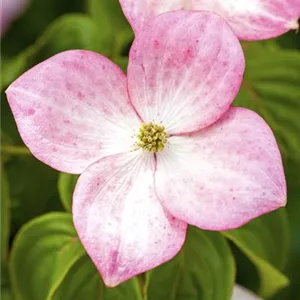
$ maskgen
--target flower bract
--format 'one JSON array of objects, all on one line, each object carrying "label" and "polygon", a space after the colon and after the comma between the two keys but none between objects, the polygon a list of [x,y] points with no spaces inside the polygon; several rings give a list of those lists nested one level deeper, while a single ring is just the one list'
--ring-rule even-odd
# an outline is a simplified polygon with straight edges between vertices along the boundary
[{"label": "flower bract", "polygon": [[164,14],[154,18],[136,38],[130,51],[127,76],[113,63],[103,56],[89,51],[75,50],[60,53],[32,68],[11,84],[6,93],[22,139],[37,159],[60,171],[81,175],[77,183],[73,198],[73,216],[75,227],[84,246],[108,286],[114,286],[137,274],[141,273],[163,263],[176,255],[184,243],[187,224],[210,230],[225,230],[239,227],[254,218],[286,205],[286,190],[285,179],[279,150],[271,130],[262,118],[250,110],[231,106],[241,84],[245,65],[243,52],[238,40],[225,20],[217,15],[207,12],[179,11]]},{"label": "flower bract", "polygon": [[283,34],[291,29],[298,30],[299,26],[298,19],[300,16],[300,0],[208,0],[142,0],[120,0],[124,12],[132,27],[136,33],[143,28],[147,22],[156,15],[166,12],[184,9],[203,11],[210,11],[218,14],[226,19],[240,40],[260,40],[272,38]]}]

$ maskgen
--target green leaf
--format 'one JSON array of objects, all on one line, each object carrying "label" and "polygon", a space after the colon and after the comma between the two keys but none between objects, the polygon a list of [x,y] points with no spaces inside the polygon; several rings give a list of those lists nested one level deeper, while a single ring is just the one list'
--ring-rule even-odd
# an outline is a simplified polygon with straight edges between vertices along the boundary
[{"label": "green leaf", "polygon": [[291,252],[288,258],[289,259],[287,269],[287,273],[291,281],[290,286],[281,293],[275,299],[294,300],[299,298],[299,294],[300,278],[299,274],[300,266],[300,233],[299,235],[300,229],[299,215],[300,209],[300,163],[295,161],[285,161],[284,165],[286,174],[288,190],[287,213],[288,214],[291,231]]},{"label": "green leaf", "polygon": [[105,38],[105,45],[109,51],[106,53],[113,61],[117,56],[127,55],[128,53],[129,46],[132,41],[134,36],[131,28],[129,24],[124,16],[120,5],[118,0],[87,0],[87,11],[95,21],[101,29],[101,33]]},{"label": "green leaf", "polygon": [[86,256],[84,256],[73,266],[55,294],[52,300],[84,300],[88,299],[115,300],[121,300],[125,299],[134,300],[142,300],[141,294],[136,277],[114,288],[106,288],[103,283],[98,272],[90,259]]},{"label": "green leaf", "polygon": [[[1,132],[1,160],[2,164],[4,164],[8,161],[9,161],[11,157],[11,151],[7,151],[12,149],[13,141],[13,140],[4,130],[3,126],[2,125]],[[5,105],[4,106],[2,101],[1,106],[1,110],[3,111],[3,109]],[[15,147],[14,145],[13,148]]]},{"label": "green leaf", "polygon": [[12,57],[35,42],[49,24],[54,20],[64,14],[78,12],[82,10],[83,2],[82,0],[42,0],[30,0],[23,13],[12,23],[4,37],[1,37],[1,53],[8,57]]},{"label": "green leaf", "polygon": [[121,57],[116,57],[114,60],[115,63],[125,72],[127,71],[128,59],[128,57],[123,57],[119,56]]},{"label": "green leaf", "polygon": [[96,22],[95,22],[88,16],[81,14],[69,14],[61,17],[52,22],[35,44],[26,49],[16,57],[6,62],[2,70],[1,91],[25,71],[38,63],[60,52],[71,49],[83,49],[98,52],[105,52],[103,36],[99,33],[99,29]]},{"label": "green leaf", "polygon": [[223,232],[224,236],[230,239],[250,260],[256,267],[260,278],[260,287],[259,294],[266,298],[270,297],[289,283],[287,277],[280,272],[285,266],[287,261],[289,250],[290,241],[289,240],[289,228],[286,214],[284,209],[280,209],[267,215],[258,218],[238,229]]},{"label": "green leaf", "polygon": [[57,191],[57,177],[58,173],[54,170],[40,162],[31,156],[15,156],[4,165],[9,183],[14,187],[10,189],[11,209],[11,214],[12,220],[11,229],[12,235],[24,224],[31,219],[46,212],[56,210],[62,210]]},{"label": "green leaf", "polygon": [[7,145],[12,144],[12,140],[10,136],[5,132],[4,133],[2,127],[1,130],[1,149],[3,145]]},{"label": "green leaf", "polygon": [[60,173],[59,176],[58,185],[58,189],[61,201],[63,205],[67,211],[71,211],[72,207],[72,198],[75,186],[78,179],[78,175],[74,175],[65,173]]},{"label": "green leaf", "polygon": [[87,12],[100,24],[106,24],[108,28],[104,28],[104,29],[116,32],[130,26],[123,13],[120,4],[118,0],[87,0]]},{"label": "green leaf", "polygon": [[14,299],[10,290],[6,288],[1,288],[1,292],[0,296],[1,300],[12,300]]},{"label": "green leaf", "polygon": [[1,267],[7,264],[8,252],[9,235],[10,231],[10,202],[9,189],[8,182],[6,176],[6,174],[3,168],[2,163],[1,166]]},{"label": "green leaf", "polygon": [[256,111],[264,118],[274,131],[276,137],[282,152],[285,157],[291,157],[299,160],[300,138],[299,140],[300,122],[299,114],[300,110],[300,91],[299,87],[300,81],[300,53],[297,51],[280,49],[273,41],[266,43],[244,43],[244,47],[246,59],[246,69],[243,83],[238,96],[234,104],[252,109]]},{"label": "green leaf", "polygon": [[27,300],[48,300],[52,299],[55,292],[72,266],[86,253],[80,243],[73,227],[71,215],[64,213],[51,213],[32,220],[22,228],[15,239],[11,255],[11,260],[10,264],[12,287],[17,299]]},{"label": "green leaf", "polygon": [[226,241],[220,233],[205,231],[190,227],[188,231],[187,239],[183,248],[179,254],[171,261],[147,273],[147,288],[148,300],[179,300],[183,299],[188,300],[224,300],[231,299],[231,295],[235,274],[235,270],[234,261],[229,247]]},{"label": "green leaf", "polygon": [[71,214],[65,213],[50,213],[29,221],[20,231],[14,241],[10,265],[13,290],[18,300],[83,300],[90,299],[113,300],[142,300],[140,289],[136,277],[112,289],[105,287],[102,281],[99,273],[82,247],[73,226]]},{"label": "green leaf", "polygon": [[296,49],[300,50],[300,39],[299,30],[297,33],[294,31],[290,31],[285,34],[277,38],[276,41],[279,46],[283,48],[287,48]]}]

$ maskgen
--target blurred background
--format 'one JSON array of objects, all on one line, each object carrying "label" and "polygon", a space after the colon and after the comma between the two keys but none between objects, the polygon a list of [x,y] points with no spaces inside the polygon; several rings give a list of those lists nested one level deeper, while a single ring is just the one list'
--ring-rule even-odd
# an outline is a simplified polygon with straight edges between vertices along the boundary
[{"label": "blurred background", "polygon": [[[105,55],[126,71],[129,49],[134,37],[131,29],[123,15],[117,0],[23,0],[21,11],[13,12],[11,18],[2,15],[1,50],[1,244],[1,292],[3,299],[24,299],[29,300],[64,299],[99,299],[92,290],[98,286],[90,283],[98,276],[89,261],[82,259],[66,271],[53,270],[53,262],[58,260],[50,258],[60,241],[55,235],[46,258],[37,252],[30,253],[32,245],[40,240],[40,236],[30,226],[24,227],[16,243],[16,236],[22,226],[28,222],[35,222],[35,217],[51,212],[62,212],[53,216],[57,219],[58,224],[65,224],[65,212],[70,212],[72,191],[77,177],[59,173],[36,160],[22,143],[4,93],[8,85],[24,72],[36,64],[59,52],[70,49],[88,49]],[[286,208],[254,221],[239,230],[237,234],[225,233],[222,238],[226,237],[236,262],[236,279],[239,283],[269,299],[280,300],[300,300],[300,50],[300,33],[290,32],[276,39],[260,42],[243,42],[247,67],[243,84],[234,104],[250,108],[262,115],[274,131],[283,156],[288,188],[288,204]],[[56,272],[62,277],[57,285],[58,292],[51,299],[39,289],[49,290],[49,278]],[[72,295],[66,294],[64,289],[71,282],[76,282],[85,292],[85,297],[74,291]],[[83,282],[78,278],[83,267],[91,268],[91,275]],[[133,299],[125,297],[126,292],[122,290],[115,299]],[[156,300],[169,298],[160,298],[153,293],[148,299]],[[200,299],[222,300],[222,297],[208,298],[185,298]],[[17,0],[3,0],[3,10],[7,2],[11,3]],[[158,268],[158,277],[163,270]],[[11,255],[12,244],[15,251]],[[43,218],[40,224],[44,228]]]}]

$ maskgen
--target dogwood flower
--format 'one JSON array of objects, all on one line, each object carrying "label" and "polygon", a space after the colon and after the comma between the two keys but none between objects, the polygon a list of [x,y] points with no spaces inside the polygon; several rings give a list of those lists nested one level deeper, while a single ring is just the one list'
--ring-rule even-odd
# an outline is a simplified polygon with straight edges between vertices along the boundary
[{"label": "dogwood flower", "polygon": [[300,15],[300,0],[163,0],[120,0],[124,13],[136,34],[153,16],[169,11],[184,9],[203,11],[210,11],[218,14],[223,17],[228,21],[238,38],[242,40],[260,40],[267,39],[278,36],[292,29],[299,29],[298,19]]},{"label": "dogwood flower", "polygon": [[207,12],[178,11],[161,15],[153,19],[136,38],[130,51],[127,78],[117,66],[101,55],[88,51],[74,50],[61,53],[32,68],[11,84],[6,93],[20,133],[25,143],[36,157],[48,165],[61,171],[77,174],[81,173],[73,197],[73,216],[75,227],[83,244],[108,286],[114,286],[137,274],[153,268],[172,258],[181,248],[185,239],[187,223],[209,230],[224,230],[238,227],[256,217],[285,205],[286,197],[285,179],[279,150],[271,130],[261,117],[249,110],[230,106],[240,87],[245,66],[243,53],[238,40],[226,22],[218,16]]},{"label": "dogwood flower", "polygon": [[1,36],[3,36],[12,21],[20,15],[24,10],[28,2],[28,0],[2,0],[1,5],[1,31],[0,29]]},{"label": "dogwood flower", "polygon": [[232,300],[263,300],[254,294],[243,287],[236,284],[235,285],[233,291]]}]

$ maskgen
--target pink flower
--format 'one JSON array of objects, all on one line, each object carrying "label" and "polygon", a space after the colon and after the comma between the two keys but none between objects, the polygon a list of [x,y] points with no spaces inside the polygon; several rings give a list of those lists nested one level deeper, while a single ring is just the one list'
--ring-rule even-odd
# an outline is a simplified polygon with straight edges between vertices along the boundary
[{"label": "pink flower", "polygon": [[244,70],[244,56],[237,38],[224,20],[216,15],[206,12],[177,11],[154,18],[136,38],[130,52],[127,78],[119,68],[103,56],[87,51],[74,50],[58,54],[25,73],[8,88],[7,96],[21,135],[25,143],[36,157],[48,165],[61,171],[77,174],[81,173],[73,197],[73,219],[79,236],[88,253],[101,273],[107,286],[114,286],[137,274],[153,268],[172,258],[181,248],[185,239],[187,223],[209,230],[224,230],[238,227],[256,217],[286,204],[286,186],[280,154],[272,132],[263,119],[250,110],[230,106],[240,87]]},{"label": "pink flower", "polygon": [[243,287],[236,284],[234,287],[233,291],[232,300],[260,300],[262,299],[255,295],[254,294]]},{"label": "pink flower", "polygon": [[290,30],[299,28],[298,21],[300,14],[300,0],[163,0],[120,0],[124,12],[135,32],[137,32],[154,16],[169,11],[184,9],[189,9],[203,11],[209,11],[214,12],[225,18],[230,24],[238,38],[242,40],[262,40],[278,36]]},{"label": "pink flower", "polygon": [[1,36],[3,36],[3,35],[8,28],[11,22],[19,16],[24,10],[28,2],[28,0],[2,0],[1,5]]}]

